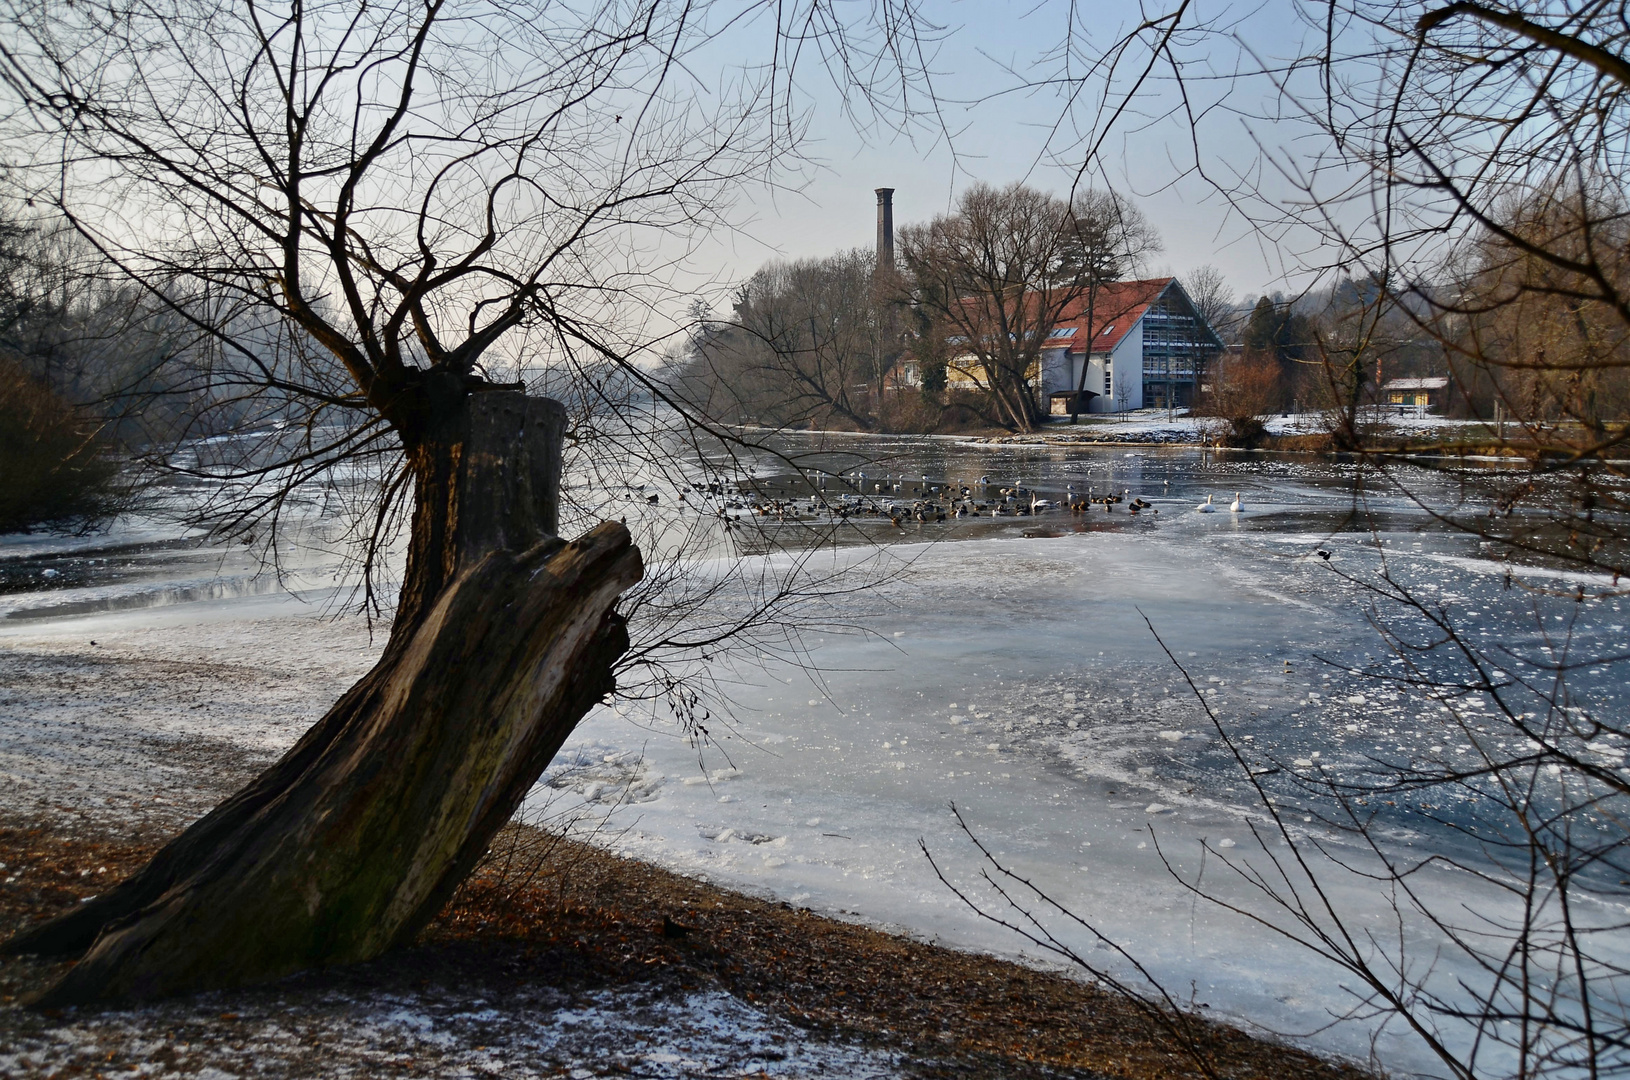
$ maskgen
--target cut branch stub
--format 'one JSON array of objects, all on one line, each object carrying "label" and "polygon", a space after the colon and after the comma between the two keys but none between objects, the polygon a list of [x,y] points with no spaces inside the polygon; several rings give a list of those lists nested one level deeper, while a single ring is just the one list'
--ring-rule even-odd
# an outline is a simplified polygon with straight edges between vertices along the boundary
[{"label": "cut branch stub", "polygon": [[566,415],[560,402],[515,392],[490,391],[469,395],[456,386],[439,386],[428,375],[426,417],[406,453],[415,482],[415,506],[403,586],[392,631],[393,645],[406,633],[411,633],[446,586],[462,570],[494,550],[522,551],[557,533],[559,486]]}]

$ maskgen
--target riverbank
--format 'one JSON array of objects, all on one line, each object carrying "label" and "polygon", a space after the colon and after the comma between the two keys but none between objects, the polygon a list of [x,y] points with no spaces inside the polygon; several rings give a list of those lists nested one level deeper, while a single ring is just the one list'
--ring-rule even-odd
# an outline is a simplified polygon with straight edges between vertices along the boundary
[{"label": "riverbank", "polygon": [[[999,428],[969,429],[951,433],[911,434],[912,438],[989,447],[1030,447],[1113,448],[1123,446],[1155,446],[1171,449],[1221,449],[1279,453],[1331,454],[1339,452],[1324,415],[1313,413],[1262,416],[1263,434],[1251,446],[1230,446],[1227,423],[1217,418],[1167,414],[1164,410],[1149,409],[1117,414],[1091,414],[1075,425],[1056,418],[1037,431],[1018,433]],[[1487,421],[1389,415],[1370,419],[1365,430],[1365,452],[1372,455],[1429,459],[1527,459],[1535,457],[1570,458],[1579,448],[1563,441],[1554,446],[1536,440],[1534,434],[1513,425],[1501,428]],[[876,433],[834,430],[818,432],[822,436],[876,437]],[[762,432],[767,428],[747,428]]]},{"label": "riverbank", "polygon": [[[257,990],[221,993],[125,1010],[40,1015],[19,1006],[61,969],[23,958],[0,965],[0,1075],[87,1076],[137,1070],[145,1075],[280,1076],[636,1076],[763,1075],[778,1077],[1070,1076],[1163,1077],[1194,1073],[1181,1045],[1128,1002],[1064,976],[883,932],[844,916],[763,900],[578,843],[553,844],[547,862],[521,857],[487,867],[412,948],[369,965],[311,974]],[[271,760],[370,662],[377,648],[360,620],[330,620],[271,598],[249,598],[0,628],[0,766],[10,791],[0,828],[0,933],[8,933],[94,894],[138,866],[155,847]],[[1333,1077],[1354,1074],[1225,1025],[1205,1023],[1202,997],[1194,1002],[1201,1045],[1233,1076]],[[664,936],[665,917],[684,930]]]},{"label": "riverbank", "polygon": [[[1131,1002],[1067,977],[900,937],[723,889],[574,842],[551,844],[548,866],[522,862],[481,871],[413,947],[371,964],[308,974],[273,986],[100,1013],[32,1013],[17,1002],[60,971],[60,965],[9,958],[0,970],[0,1069],[11,1077],[65,1077],[120,1072],[148,1075],[351,1075],[355,1077],[444,1077],[448,1075],[820,1075],[924,1077],[1188,1077],[1201,1074],[1187,1049]],[[153,846],[10,820],[0,825],[0,863],[24,872],[0,891],[0,916],[7,931],[77,901],[87,877],[102,881],[138,867]],[[1186,1021],[1195,1048],[1222,1077],[1344,1078],[1365,1075],[1202,1019]]]},{"label": "riverbank", "polygon": [[[1352,1078],[1365,1075],[1197,1017],[1182,1020],[1189,1046],[1132,1002],[1065,976],[915,941],[717,887],[571,841],[546,841],[513,827],[495,848],[543,846],[547,859],[495,861],[477,874],[414,946],[374,963],[301,976],[269,987],[104,1012],[33,1013],[18,1003],[62,971],[62,965],[12,958],[0,965],[0,1070],[9,1076],[154,1075],[423,1076],[469,1074],[606,1076],[777,1075],[1154,1078],[1199,1076],[1195,1052],[1223,1077]],[[153,844],[48,823],[0,820],[0,858],[13,878],[0,888],[0,923],[5,933],[79,901],[88,880],[103,883],[140,866]]]}]

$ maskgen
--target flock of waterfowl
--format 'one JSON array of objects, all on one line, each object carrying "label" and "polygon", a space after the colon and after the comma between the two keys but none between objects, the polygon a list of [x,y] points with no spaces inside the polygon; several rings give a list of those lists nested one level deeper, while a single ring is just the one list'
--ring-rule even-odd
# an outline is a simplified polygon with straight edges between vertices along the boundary
[{"label": "flock of waterfowl", "polygon": [[[791,483],[768,479],[696,481],[679,491],[679,499],[729,523],[746,519],[767,519],[781,522],[822,520],[883,519],[898,527],[909,521],[924,523],[981,517],[1030,517],[1060,513],[1082,516],[1101,506],[1106,513],[1123,504],[1129,514],[1160,514],[1160,508],[1141,496],[1133,496],[1130,489],[1078,492],[1070,485],[1062,498],[1047,497],[1019,482],[1004,484],[985,475],[967,484],[958,479],[935,481],[925,474],[914,480],[893,476],[877,478],[858,471],[835,479],[842,487],[835,495],[819,489],[804,495],[783,491]],[[1208,495],[1195,511],[1207,514],[1221,509]],[[1237,514],[1245,511],[1242,496],[1237,492],[1227,510]]]}]

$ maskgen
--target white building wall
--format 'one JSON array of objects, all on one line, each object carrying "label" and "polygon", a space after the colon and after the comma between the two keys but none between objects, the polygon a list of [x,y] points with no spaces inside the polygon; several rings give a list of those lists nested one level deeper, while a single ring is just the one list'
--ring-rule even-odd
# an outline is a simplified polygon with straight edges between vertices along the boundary
[{"label": "white building wall", "polygon": [[1119,411],[1118,395],[1124,379],[1128,392],[1127,409],[1139,409],[1144,406],[1143,385],[1143,323],[1141,319],[1117,345],[1109,359],[1110,380],[1106,383],[1104,357],[1096,354],[1090,358],[1070,354],[1066,348],[1043,350],[1039,394],[1044,408],[1050,394],[1075,391],[1080,382],[1082,363],[1089,362],[1084,389],[1099,396],[1091,400],[1089,408],[1092,413],[1109,413]]},{"label": "white building wall", "polygon": [[1123,408],[1134,409],[1143,408],[1143,329],[1141,318],[1137,325],[1121,340],[1108,358],[1108,379],[1103,356],[1095,354],[1088,372],[1087,389],[1099,394],[1090,404],[1091,413],[1112,413],[1122,410],[1119,396],[1124,385],[1129,395]]},{"label": "white building wall", "polygon": [[1135,326],[1117,346],[1112,355],[1113,387],[1106,403],[1106,411],[1120,411],[1123,407],[1120,400],[1123,386],[1128,394],[1124,409],[1142,409],[1143,403],[1143,320],[1139,319]]}]

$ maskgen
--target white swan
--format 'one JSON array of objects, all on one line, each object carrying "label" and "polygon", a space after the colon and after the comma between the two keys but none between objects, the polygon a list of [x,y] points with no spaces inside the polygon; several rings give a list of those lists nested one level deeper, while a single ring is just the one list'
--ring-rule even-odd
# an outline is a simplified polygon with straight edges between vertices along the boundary
[{"label": "white swan", "polygon": [[1236,492],[1235,497],[1229,508],[1231,512],[1238,513],[1244,511],[1245,507],[1240,493]]},{"label": "white swan", "polygon": [[1205,502],[1196,506],[1196,511],[1202,513],[1210,513],[1215,512],[1216,508],[1212,505],[1212,496],[1208,495]]}]

